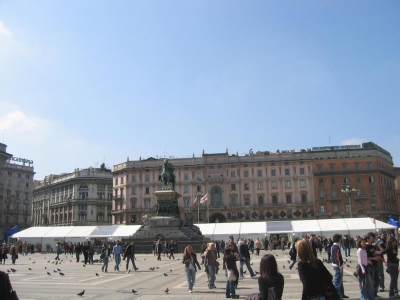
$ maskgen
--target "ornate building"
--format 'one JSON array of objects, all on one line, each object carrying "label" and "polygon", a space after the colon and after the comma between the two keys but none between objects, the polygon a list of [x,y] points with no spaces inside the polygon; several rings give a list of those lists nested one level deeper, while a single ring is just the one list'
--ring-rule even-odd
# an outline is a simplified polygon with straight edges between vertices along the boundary
[{"label": "ornate building", "polygon": [[47,175],[44,180],[35,182],[35,188],[33,192],[33,226],[64,226],[71,225],[75,226],[92,225],[104,225],[111,224],[112,178],[111,170],[104,169],[104,164],[99,168],[77,169],[72,173],[57,175]]},{"label": "ornate building", "polygon": [[353,146],[324,147],[314,148],[313,154],[314,158],[313,163],[314,185],[315,186],[314,195],[317,205],[316,215],[323,218],[338,217],[374,217],[386,222],[390,214],[397,220],[399,216],[398,206],[395,189],[395,182],[396,174],[394,170],[392,158],[390,153],[373,143],[364,143],[361,147],[357,145]]},{"label": "ornate building", "polygon": [[2,237],[5,231],[17,225],[18,225],[20,231],[31,226],[31,207],[34,171],[32,164],[34,162],[24,159],[13,157],[13,155],[6,152],[7,145],[0,143],[0,234]]},{"label": "ornate building", "polygon": [[[312,153],[303,150],[299,151],[278,151],[274,153],[268,151],[253,153],[243,156],[225,153],[204,154],[200,157],[169,159],[175,169],[176,181],[175,190],[183,196],[178,200],[182,216],[191,211],[195,217],[195,222],[227,222],[239,220],[245,221],[275,219],[307,218],[314,215],[315,207],[313,189],[312,160]],[[152,193],[162,188],[162,184],[159,180],[159,172],[164,159],[149,158],[145,160],[130,161],[114,166],[114,190],[112,215],[114,224],[121,224],[140,223],[143,215],[152,213],[152,209],[156,201]],[[199,198],[208,193],[208,202],[193,207],[195,197]]]}]

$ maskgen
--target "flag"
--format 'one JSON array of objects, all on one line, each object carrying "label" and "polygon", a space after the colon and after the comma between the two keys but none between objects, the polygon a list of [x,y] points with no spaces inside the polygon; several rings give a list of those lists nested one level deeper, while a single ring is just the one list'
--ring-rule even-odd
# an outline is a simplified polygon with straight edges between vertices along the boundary
[{"label": "flag", "polygon": [[194,207],[197,203],[197,195],[194,199],[193,204]]},{"label": "flag", "polygon": [[200,199],[200,202],[201,204],[207,201],[208,199],[208,193],[206,193],[206,195]]}]

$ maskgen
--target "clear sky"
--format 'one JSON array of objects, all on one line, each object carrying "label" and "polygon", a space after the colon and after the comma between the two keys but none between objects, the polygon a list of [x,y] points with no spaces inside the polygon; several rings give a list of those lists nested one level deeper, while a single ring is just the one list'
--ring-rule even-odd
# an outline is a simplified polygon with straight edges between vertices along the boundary
[{"label": "clear sky", "polygon": [[250,1],[221,0],[183,1],[125,1],[33,1],[1,0],[0,8],[0,141],[8,145],[8,153],[33,160],[37,180],[48,174],[58,174],[105,163],[109,167],[130,159],[165,156],[186,157],[193,154],[225,152],[244,154],[252,148],[254,152],[309,148],[316,146],[351,144],[372,141],[391,152],[396,166],[400,165],[400,1],[326,1],[322,0],[308,1]]}]

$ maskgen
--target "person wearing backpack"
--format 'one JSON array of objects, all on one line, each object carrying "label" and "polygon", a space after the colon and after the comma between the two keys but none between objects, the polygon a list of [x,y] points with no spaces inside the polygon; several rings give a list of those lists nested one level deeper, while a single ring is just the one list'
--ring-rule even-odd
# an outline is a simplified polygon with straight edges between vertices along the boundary
[{"label": "person wearing backpack", "polygon": [[295,243],[293,243],[291,248],[289,252],[289,255],[292,262],[290,263],[289,268],[291,270],[296,262],[297,260],[297,251],[295,245]]}]

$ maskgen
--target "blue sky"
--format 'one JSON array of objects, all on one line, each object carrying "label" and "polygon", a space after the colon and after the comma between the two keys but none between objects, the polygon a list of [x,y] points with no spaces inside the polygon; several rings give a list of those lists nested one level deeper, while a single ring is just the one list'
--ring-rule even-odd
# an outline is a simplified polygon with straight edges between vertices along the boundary
[{"label": "blue sky", "polygon": [[226,152],[244,154],[251,148],[255,151],[309,148],[315,146],[350,144],[372,141],[391,152],[396,166],[400,166],[400,46],[400,1],[108,1],[18,1],[2,0],[0,4],[0,131],[10,153],[33,160],[38,180],[51,173],[57,174],[104,163],[110,167],[124,161],[141,157],[201,155],[203,149],[207,153]]}]

